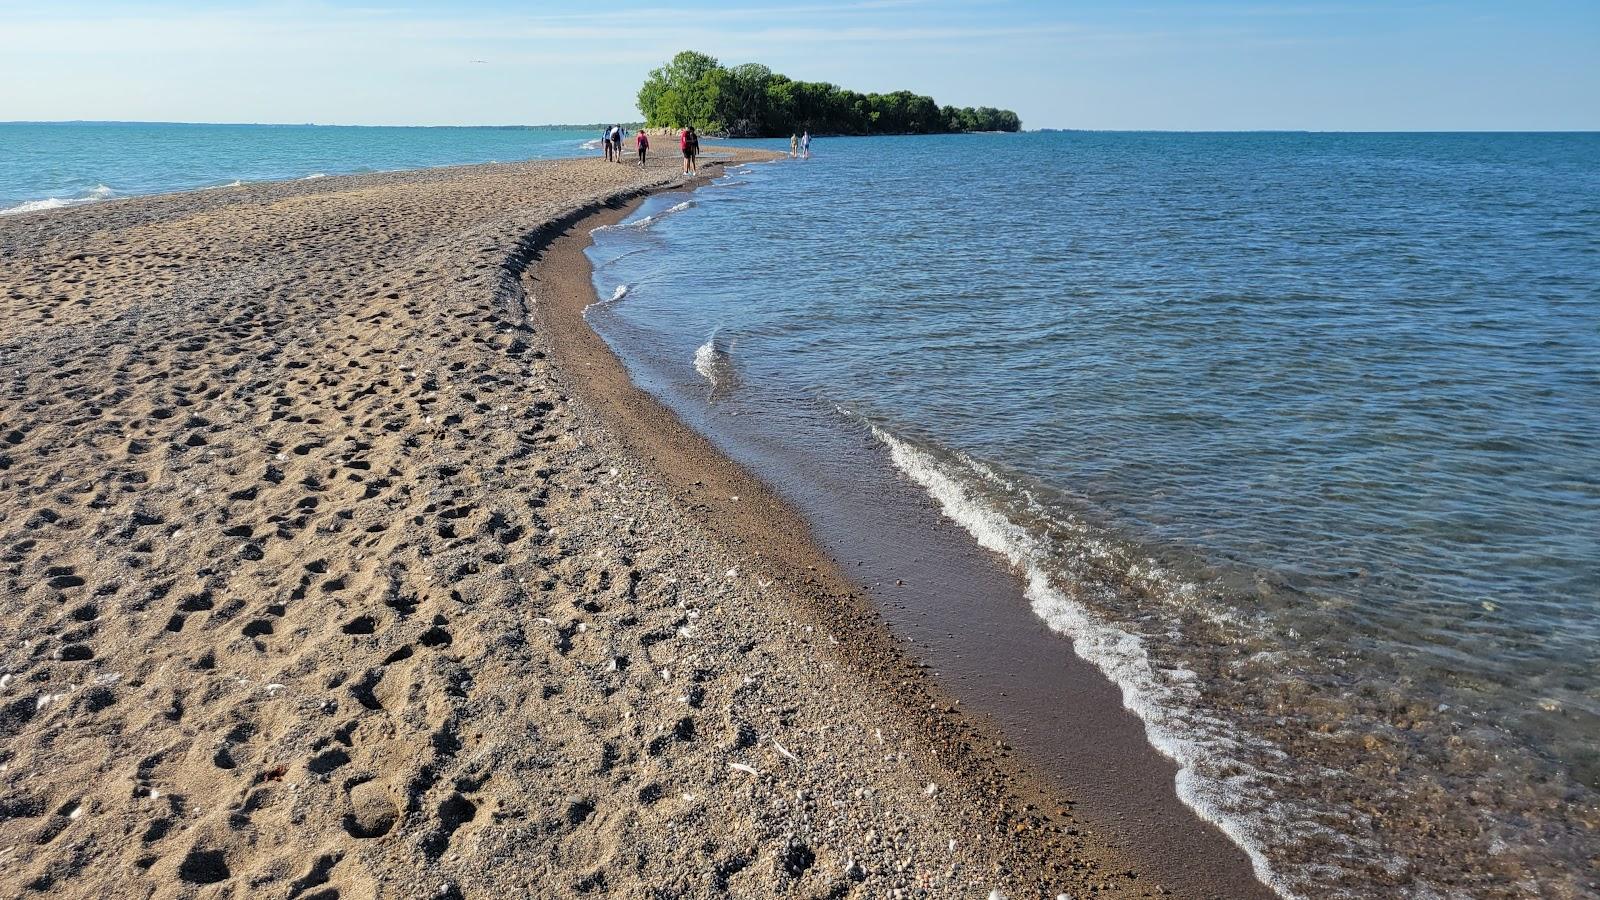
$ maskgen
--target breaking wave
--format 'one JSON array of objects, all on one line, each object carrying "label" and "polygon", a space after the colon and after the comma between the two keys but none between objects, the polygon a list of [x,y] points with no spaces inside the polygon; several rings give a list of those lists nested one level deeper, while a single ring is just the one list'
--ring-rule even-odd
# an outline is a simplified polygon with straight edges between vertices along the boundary
[{"label": "breaking wave", "polygon": [[52,197],[24,202],[15,206],[0,209],[0,215],[11,215],[83,205],[113,198],[117,193],[114,189],[102,184],[84,192],[75,197],[65,198]]},{"label": "breaking wave", "polygon": [[[1180,799],[1203,819],[1215,825],[1247,854],[1257,877],[1283,897],[1296,898],[1312,886],[1299,877],[1310,873],[1280,871],[1264,850],[1272,842],[1282,843],[1288,834],[1308,838],[1313,830],[1324,840],[1337,837],[1273,800],[1272,775],[1247,761],[1282,754],[1281,749],[1244,734],[1199,708],[1196,672],[1154,659],[1142,636],[1111,622],[1074,596],[1078,588],[1064,587],[1053,573],[1051,542],[1018,522],[992,494],[1011,487],[999,474],[967,456],[923,448],[869,422],[872,433],[887,449],[895,467],[937,501],[944,515],[967,531],[980,546],[1005,558],[1022,578],[1030,607],[1052,630],[1069,638],[1076,654],[1098,668],[1119,687],[1125,707],[1140,718],[1150,744],[1179,765],[1175,788]],[[1074,523],[1054,523],[1071,529],[1090,555],[1107,558],[1117,554]],[[1129,571],[1128,578],[1149,582],[1162,580],[1162,573]]]},{"label": "breaking wave", "polygon": [[640,218],[611,225],[599,226],[591,230],[591,233],[606,231],[637,230],[647,229],[666,216],[682,212],[696,206],[697,202],[693,200],[686,200],[676,204],[661,212],[644,216]]}]

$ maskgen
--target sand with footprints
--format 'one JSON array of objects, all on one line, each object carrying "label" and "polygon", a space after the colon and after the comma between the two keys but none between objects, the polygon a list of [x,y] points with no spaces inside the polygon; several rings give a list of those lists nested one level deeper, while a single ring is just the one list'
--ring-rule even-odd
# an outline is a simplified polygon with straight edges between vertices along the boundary
[{"label": "sand with footprints", "polygon": [[695,498],[670,489],[555,368],[529,268],[554,238],[599,209],[676,181],[670,160],[646,170],[582,160],[320,179],[129,200],[0,220],[0,893],[6,896],[363,898],[418,897],[986,896],[996,886],[1017,897],[1103,884],[1105,893],[1143,894],[1058,809],[1029,808],[1026,791],[979,726],[963,722],[828,573],[748,550],[704,523]]}]

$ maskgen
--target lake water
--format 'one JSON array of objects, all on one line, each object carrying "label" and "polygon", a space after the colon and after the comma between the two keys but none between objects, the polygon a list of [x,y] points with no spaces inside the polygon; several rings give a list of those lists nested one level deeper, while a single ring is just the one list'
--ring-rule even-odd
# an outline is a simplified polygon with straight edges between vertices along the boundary
[{"label": "lake water", "polygon": [[1250,851],[1259,874],[1290,896],[1595,896],[1600,823],[1600,135],[1062,134],[818,140],[813,159],[745,167],[698,193],[655,196],[628,223],[596,233],[594,323],[644,385],[763,474],[793,492],[847,491],[851,473],[886,467],[1018,571],[1032,610],[1118,683],[1153,743],[1180,763],[1179,795]]},{"label": "lake water", "polygon": [[228,125],[145,123],[0,123],[0,215],[81,204],[124,196],[190,190],[242,182],[291,179],[462,164],[577,156],[587,141],[597,141],[600,133],[555,127],[507,128],[473,127],[351,127],[295,125]]}]

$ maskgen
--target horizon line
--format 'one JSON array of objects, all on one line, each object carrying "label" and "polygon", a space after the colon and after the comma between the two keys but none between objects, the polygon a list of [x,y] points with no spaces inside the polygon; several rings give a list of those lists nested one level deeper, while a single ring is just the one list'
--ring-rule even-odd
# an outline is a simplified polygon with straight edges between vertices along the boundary
[{"label": "horizon line", "polygon": [[[223,122],[160,120],[79,119],[50,120],[15,119],[0,121],[0,125],[150,125],[285,128],[308,127],[325,128],[514,129],[563,129],[580,130],[606,126],[606,122],[572,123],[437,124],[351,124],[308,122]],[[1457,129],[1439,128],[1406,130],[1402,129],[1327,129],[1305,128],[1230,128],[1202,129],[1055,127],[1024,128],[1021,133],[1077,133],[1134,134],[1149,133],[1172,134],[1574,134],[1600,134],[1600,129]],[[612,120],[612,124],[641,125],[642,119]],[[939,136],[908,134],[880,136]],[[840,135],[846,137],[869,137],[860,135]]]}]

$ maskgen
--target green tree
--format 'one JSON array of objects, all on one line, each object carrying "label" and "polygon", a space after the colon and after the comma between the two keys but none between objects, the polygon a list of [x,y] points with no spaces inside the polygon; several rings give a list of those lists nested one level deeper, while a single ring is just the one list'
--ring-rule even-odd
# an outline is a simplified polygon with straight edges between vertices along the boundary
[{"label": "green tree", "polygon": [[667,65],[651,71],[637,95],[638,107],[650,126],[680,126],[694,124],[697,128],[707,126],[714,120],[718,77],[715,73],[723,71],[715,57],[692,51],[679,52]]},{"label": "green tree", "polygon": [[726,68],[708,55],[685,50],[667,64],[650,72],[636,97],[648,126],[693,126],[702,131],[737,136],[785,136],[802,130],[835,134],[921,134],[978,131],[1020,131],[1021,123],[1015,112],[988,107],[941,107],[930,97],[902,90],[886,94],[863,94],[824,82],[797,82],[755,63]]},{"label": "green tree", "polygon": [[764,65],[749,63],[724,70],[726,74],[719,87],[716,117],[730,136],[758,136],[765,133],[767,97],[767,90],[775,77],[770,69]]}]

